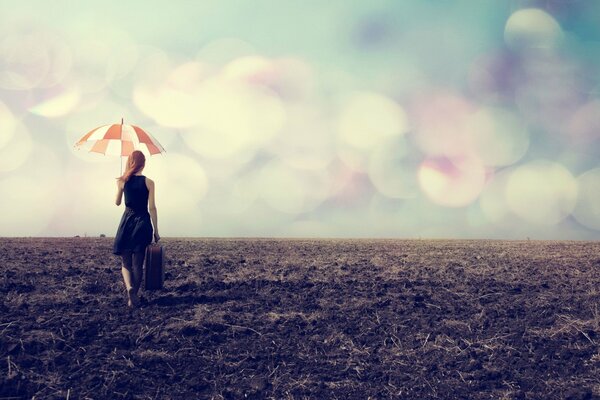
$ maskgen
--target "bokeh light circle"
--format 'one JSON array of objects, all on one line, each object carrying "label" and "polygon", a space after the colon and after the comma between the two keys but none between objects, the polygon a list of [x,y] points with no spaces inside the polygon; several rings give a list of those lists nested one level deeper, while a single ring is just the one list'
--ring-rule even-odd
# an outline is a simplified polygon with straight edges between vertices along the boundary
[{"label": "bokeh light circle", "polygon": [[140,46],[139,51],[139,59],[132,72],[132,79],[136,85],[147,86],[157,86],[163,83],[167,80],[169,75],[174,68],[174,61],[172,56],[161,49],[150,46]]},{"label": "bokeh light circle", "polygon": [[[47,199],[51,192],[39,184],[38,180],[30,177],[10,176],[0,181],[0,189],[3,194],[0,200],[0,206],[4,210],[10,210],[10,212],[4,212],[0,229],[0,236],[28,236],[38,234],[45,226],[49,220],[48,214],[51,209],[46,207],[40,207],[39,204],[40,199]],[[40,215],[40,210],[43,210],[42,215]],[[51,202],[48,206],[52,206]]]},{"label": "bokeh light circle", "polygon": [[587,171],[577,178],[578,190],[578,196],[573,215],[579,223],[588,228],[600,231],[600,168],[596,168]]},{"label": "bokeh light circle", "polygon": [[185,155],[168,153],[168,155],[163,154],[154,156],[147,158],[147,166],[144,172],[153,177],[156,177],[157,182],[161,182],[160,193],[157,189],[157,200],[165,207],[180,211],[188,208],[196,208],[201,200],[206,194],[208,187],[208,180],[204,169],[196,159]]},{"label": "bokeh light circle", "polygon": [[[233,215],[239,215],[247,211],[253,204],[259,196],[260,189],[256,179],[257,172],[253,171],[252,173],[248,173],[241,176],[230,177],[226,184],[216,185],[218,184],[211,185],[211,189],[203,203],[203,207],[210,208],[212,215],[216,214],[226,217],[230,217]],[[214,180],[211,175],[211,182]]]},{"label": "bokeh light circle", "polygon": [[43,82],[50,69],[50,59],[45,47],[43,35],[39,32],[33,32],[25,34],[13,34],[3,37],[0,41],[0,88],[12,90],[28,90],[34,88]]},{"label": "bokeh light circle", "polygon": [[219,74],[219,78],[234,83],[241,83],[266,87],[278,94],[281,98],[291,102],[305,100],[309,98],[313,94],[316,83],[312,66],[303,59],[295,57],[289,57],[273,59],[255,55],[236,58],[223,67]]},{"label": "bokeh light circle", "polygon": [[512,92],[517,81],[518,58],[508,51],[503,51],[499,52],[485,53],[475,59],[470,66],[468,73],[468,85],[471,91],[476,98],[486,103],[491,104],[497,103],[504,100],[510,100],[514,94]]},{"label": "bokeh light circle", "polygon": [[4,122],[0,123],[0,139],[4,144],[0,149],[0,172],[6,172],[15,170],[21,166],[29,157],[32,150],[33,144],[30,134],[25,124],[18,120],[8,120],[6,126]]},{"label": "bokeh light circle", "polygon": [[327,176],[310,171],[302,171],[290,168],[280,161],[275,160],[262,167],[257,177],[257,183],[260,189],[259,195],[272,208],[279,211],[293,214],[310,211],[325,199],[329,195],[330,186],[327,180]]},{"label": "bokeh light circle", "polygon": [[29,108],[30,113],[48,118],[56,118],[64,116],[76,109],[81,99],[81,93],[76,88],[66,88],[52,97],[44,99],[35,105]]},{"label": "bokeh light circle", "polygon": [[38,88],[49,88],[62,83],[71,71],[73,60],[71,49],[61,37],[49,31],[35,30],[28,30],[27,33],[19,32],[13,32],[5,36],[0,41],[0,88],[12,90],[28,90]]},{"label": "bokeh light circle", "polygon": [[[44,145],[37,144],[31,148],[31,156],[36,162],[30,164],[0,180],[0,207],[3,211],[0,227],[0,236],[28,236],[41,234],[53,218],[58,204],[57,199],[59,192],[59,188],[64,187],[60,161],[54,152]],[[42,200],[44,205],[39,205]]]},{"label": "bokeh light circle", "polygon": [[513,13],[506,22],[504,35],[507,45],[513,49],[522,49],[541,48],[545,49],[555,47],[562,39],[563,35],[561,27],[555,19],[549,14],[541,9],[531,8],[519,10]]},{"label": "bokeh light circle", "polygon": [[[62,206],[58,211],[61,218],[57,221],[57,229],[79,235],[89,234],[94,236],[102,233],[111,236],[115,234],[123,208],[115,207],[115,197],[117,189],[116,179],[119,175],[119,169],[118,160],[112,159],[113,165],[106,165],[87,163],[83,163],[77,160],[66,170],[66,174],[61,179],[77,190],[60,191],[60,202]],[[101,159],[111,161],[110,157],[100,157]]]},{"label": "bokeh light circle", "polygon": [[486,166],[504,166],[513,164],[522,158],[525,154],[529,145],[529,134],[524,123],[514,114],[506,110],[498,108],[482,108],[473,114],[468,120],[466,128],[469,136],[469,144],[474,156],[479,158]]},{"label": "bokeh light circle", "polygon": [[207,193],[209,186],[209,182],[204,167],[195,159],[185,155],[174,153],[168,153],[154,156],[147,158],[144,174],[155,181],[156,193],[155,197],[159,218],[159,230],[164,235],[176,233],[180,235],[197,235],[201,227],[202,211],[200,203]]},{"label": "bokeh light circle", "polygon": [[196,59],[204,63],[209,63],[215,65],[222,65],[235,59],[255,54],[256,52],[252,45],[238,38],[220,38],[209,43],[202,47],[196,55]]},{"label": "bokeh light circle", "polygon": [[234,81],[240,81],[248,83],[265,84],[271,84],[277,77],[277,73],[276,68],[273,62],[265,57],[255,55],[251,55],[238,58],[233,60],[224,66],[220,74],[222,79]]},{"label": "bokeh light circle", "polygon": [[568,138],[577,144],[588,144],[600,138],[600,100],[596,99],[583,105],[576,110],[566,124],[565,128],[569,136]]},{"label": "bokeh light circle", "polygon": [[264,145],[278,133],[284,125],[287,117],[285,108],[282,102],[275,94],[264,88],[250,87],[246,85],[231,84],[220,80],[209,80],[203,86],[196,104],[197,110],[197,125],[193,128],[182,132],[182,136],[191,149],[204,156],[215,158],[225,158],[241,153],[253,152],[260,146]]},{"label": "bokeh light circle", "polygon": [[485,185],[479,198],[479,206],[487,220],[495,224],[499,224],[508,219],[512,212],[509,206],[505,195],[507,182],[510,175],[510,169],[506,169],[494,174]]},{"label": "bokeh light circle", "polygon": [[300,58],[288,57],[276,60],[275,64],[277,69],[277,81],[272,87],[281,97],[290,102],[297,101],[313,100],[312,95],[314,94],[317,83],[315,73],[311,64]]},{"label": "bokeh light circle", "polygon": [[336,148],[336,154],[339,160],[340,160],[348,167],[354,170],[363,172],[367,171],[368,167],[371,150],[369,149],[360,149],[345,143],[337,143]]},{"label": "bokeh light circle", "polygon": [[[199,116],[203,111],[200,102],[201,91],[200,84],[206,77],[208,67],[198,62],[188,62],[169,70],[163,81],[153,82],[146,82],[147,73],[141,73],[141,83],[134,88],[133,97],[134,102],[142,112],[151,117],[164,126],[176,128],[185,128],[193,126],[197,123]],[[157,55],[155,61],[160,68],[168,68],[168,60],[164,59]],[[151,70],[148,74],[155,74]]]},{"label": "bokeh light circle", "polygon": [[507,203],[512,211],[525,221],[542,225],[553,225],[558,223],[573,211],[577,198],[577,182],[570,172],[562,165],[551,161],[543,160],[536,160],[520,166],[513,171],[507,181],[506,194]]},{"label": "bokeh light circle", "polygon": [[114,71],[110,71],[107,66],[111,54],[109,45],[98,38],[94,39],[84,40],[77,41],[74,47],[74,73],[71,78],[75,85],[84,93],[93,93],[101,91],[106,88],[109,82],[114,79]]},{"label": "bokeh light circle", "polygon": [[287,105],[286,109],[287,119],[279,134],[274,137],[268,144],[269,151],[279,157],[281,161],[293,168],[313,170],[323,170],[332,162],[335,156],[335,145],[329,120],[321,115],[320,111],[316,107],[305,105],[297,106]]},{"label": "bokeh light circle", "polygon": [[72,71],[73,61],[73,56],[71,48],[64,39],[57,35],[45,32],[43,41],[49,60],[49,68],[45,77],[38,86],[44,88],[49,88],[64,82]]},{"label": "bokeh light circle", "polygon": [[360,149],[369,149],[379,144],[386,139],[404,134],[408,129],[408,118],[403,108],[393,100],[381,94],[369,92],[357,92],[349,95],[341,101],[340,111],[337,122],[338,136],[341,142]]},{"label": "bokeh light circle", "polygon": [[137,45],[127,32],[112,28],[100,28],[91,32],[88,27],[81,27],[81,32],[73,42],[72,46],[73,52],[73,73],[71,77],[73,81],[83,93],[95,93],[103,90],[110,86],[114,81],[122,79],[132,71],[138,61],[139,53]]},{"label": "bokeh light circle", "polygon": [[415,141],[423,153],[433,157],[462,157],[469,148],[470,144],[470,139],[467,128],[470,119],[476,109],[474,105],[465,98],[457,94],[441,91],[433,91],[421,94],[414,100],[411,109],[411,117],[415,127]]},{"label": "bokeh light circle", "polygon": [[106,61],[107,76],[112,77],[116,80],[126,77],[135,67],[140,55],[138,45],[132,36],[126,30],[112,29],[99,32],[105,42],[108,42],[110,46],[110,56]]},{"label": "bokeh light circle", "polygon": [[403,136],[395,140],[381,144],[370,153],[368,167],[368,172],[370,180],[379,193],[390,198],[408,198],[415,197],[418,192],[418,183],[415,171],[418,166],[417,155],[415,149],[411,149]]},{"label": "bokeh light circle", "polygon": [[10,109],[0,100],[0,150],[8,144],[14,136],[17,123],[17,121],[14,116]]},{"label": "bokeh light circle", "polygon": [[469,204],[476,200],[483,188],[486,178],[486,169],[477,159],[469,158],[459,158],[455,159],[443,158],[428,158],[421,163],[418,172],[418,178],[421,189],[427,196],[430,200],[439,205],[450,207],[461,207]]}]

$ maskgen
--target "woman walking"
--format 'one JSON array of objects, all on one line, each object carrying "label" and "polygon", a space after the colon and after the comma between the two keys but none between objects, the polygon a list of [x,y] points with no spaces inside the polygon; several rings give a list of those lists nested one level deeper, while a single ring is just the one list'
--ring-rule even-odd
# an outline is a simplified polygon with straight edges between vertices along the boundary
[{"label": "woman walking", "polygon": [[157,211],[155,203],[155,186],[153,181],[142,174],[145,164],[145,155],[140,151],[136,150],[128,158],[125,173],[117,181],[116,205],[120,206],[124,193],[126,208],[121,219],[114,241],[113,254],[122,256],[122,275],[127,293],[128,307],[135,307],[139,305],[138,291],[141,284],[146,247],[152,242],[153,235],[156,242],[160,239],[157,222]]}]

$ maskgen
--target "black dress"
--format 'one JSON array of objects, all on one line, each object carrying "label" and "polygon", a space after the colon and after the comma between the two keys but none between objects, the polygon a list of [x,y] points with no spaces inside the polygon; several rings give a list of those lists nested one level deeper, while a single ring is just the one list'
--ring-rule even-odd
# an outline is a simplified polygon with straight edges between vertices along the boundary
[{"label": "black dress", "polygon": [[149,192],[146,185],[146,178],[142,175],[132,175],[124,186],[124,192],[126,208],[120,222],[115,238],[113,249],[114,255],[121,255],[125,252],[142,252],[152,242],[153,230],[150,215],[148,211],[148,202]]}]

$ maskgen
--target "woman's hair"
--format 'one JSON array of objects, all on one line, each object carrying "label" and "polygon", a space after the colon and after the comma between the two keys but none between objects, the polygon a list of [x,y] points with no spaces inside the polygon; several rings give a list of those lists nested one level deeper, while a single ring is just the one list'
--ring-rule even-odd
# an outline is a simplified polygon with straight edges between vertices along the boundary
[{"label": "woman's hair", "polygon": [[124,181],[122,182],[127,182],[131,176],[135,174],[144,168],[145,164],[145,157],[143,153],[138,150],[134,150],[129,156],[126,164],[126,168],[124,174],[118,179]]}]

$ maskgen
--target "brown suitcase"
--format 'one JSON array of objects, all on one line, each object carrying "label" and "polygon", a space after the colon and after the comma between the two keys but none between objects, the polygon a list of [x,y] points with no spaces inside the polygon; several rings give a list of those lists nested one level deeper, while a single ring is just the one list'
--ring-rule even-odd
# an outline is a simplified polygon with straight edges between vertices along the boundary
[{"label": "brown suitcase", "polygon": [[164,284],[164,275],[165,251],[162,245],[155,243],[148,245],[146,250],[145,267],[145,290],[158,290],[163,288]]}]

